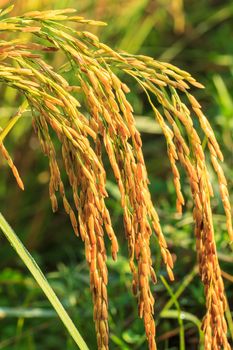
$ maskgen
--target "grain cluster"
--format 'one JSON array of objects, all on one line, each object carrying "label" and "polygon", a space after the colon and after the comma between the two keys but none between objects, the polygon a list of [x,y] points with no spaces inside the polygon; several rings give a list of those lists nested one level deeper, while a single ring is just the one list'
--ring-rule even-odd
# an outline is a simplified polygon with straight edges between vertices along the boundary
[{"label": "grain cluster", "polygon": [[[233,240],[230,203],[226,180],[221,165],[223,157],[213,131],[198,102],[189,92],[191,86],[203,88],[190,74],[168,63],[157,61],[149,57],[117,52],[101,42],[95,35],[84,30],[77,30],[83,25],[103,25],[103,23],[85,19],[76,15],[73,9],[27,13],[18,17],[5,17],[11,8],[1,11],[0,31],[5,37],[0,42],[0,81],[18,90],[27,102],[31,112],[33,126],[43,152],[47,156],[50,171],[49,194],[53,211],[58,209],[58,193],[69,216],[75,234],[84,242],[86,259],[90,269],[90,287],[92,292],[98,348],[104,350],[109,349],[108,306],[107,292],[108,274],[105,234],[109,238],[113,260],[117,260],[118,242],[105,201],[108,194],[106,188],[106,174],[103,162],[103,151],[107,154],[120,192],[125,232],[129,254],[129,264],[132,274],[132,290],[138,301],[139,317],[143,319],[150,350],[156,349],[154,311],[154,297],[150,282],[157,283],[150,247],[151,234],[156,235],[169,278],[173,280],[173,261],[163,234],[159,219],[148,188],[149,183],[142,150],[142,142],[140,134],[136,128],[133,109],[127,98],[130,89],[117,75],[118,71],[134,79],[145,93],[166,140],[168,157],[170,161],[177,198],[177,210],[180,214],[185,203],[180,180],[180,168],[184,169],[189,180],[194,206],[193,213],[197,254],[201,279],[205,287],[206,303],[206,314],[203,321],[203,328],[205,336],[205,349],[230,349],[227,337],[227,326],[225,318],[226,302],[215,242],[210,198],[214,195],[200,136],[194,125],[194,119],[198,120],[206,139],[213,168],[217,175],[230,239]],[[56,71],[43,59],[43,52],[52,53],[59,50],[66,55],[66,64]],[[74,197],[68,200],[56,149],[54,145],[54,134],[60,140],[63,165]],[[19,185],[23,190],[23,183],[11,158],[3,143],[5,136],[3,129],[0,133],[0,151],[8,163]],[[69,71],[75,76],[75,85],[70,85],[62,74]],[[30,42],[24,41],[21,33],[30,33]],[[25,110],[21,108],[17,112],[19,117]]]}]

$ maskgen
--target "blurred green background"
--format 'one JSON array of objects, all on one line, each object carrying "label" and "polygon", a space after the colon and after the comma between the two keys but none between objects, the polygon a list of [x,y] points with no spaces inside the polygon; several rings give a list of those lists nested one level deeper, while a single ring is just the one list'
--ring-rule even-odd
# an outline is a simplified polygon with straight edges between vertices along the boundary
[{"label": "blurred green background", "polygon": [[[215,131],[225,157],[224,169],[229,182],[229,191],[233,199],[233,7],[233,1],[205,0],[199,2],[192,0],[85,0],[81,1],[65,0],[56,1],[24,0],[14,1],[0,0],[0,7],[15,4],[14,15],[34,9],[39,10],[73,7],[81,14],[89,18],[107,21],[109,26],[101,28],[85,28],[100,36],[101,40],[116,49],[148,55],[160,60],[168,61],[188,71],[205,86],[206,90],[193,90],[194,95],[198,98]],[[76,323],[91,350],[96,348],[95,332],[92,320],[92,303],[89,288],[89,276],[81,240],[74,236],[69,220],[61,206],[56,214],[52,214],[48,193],[48,161],[42,154],[37,140],[32,130],[29,118],[23,118],[7,138],[6,144],[25,183],[25,192],[19,190],[5,162],[0,157],[0,209],[39,264],[54,289]],[[155,315],[157,322],[157,339],[158,349],[180,349],[180,327],[185,331],[185,349],[199,350],[200,325],[205,309],[203,290],[197,274],[190,191],[185,176],[183,180],[186,204],[183,216],[179,217],[175,211],[175,192],[164,139],[144,97],[135,86],[129,98],[135,109],[136,121],[144,143],[143,148],[151,183],[150,188],[154,202],[157,206],[163,228],[175,261],[175,282],[168,288],[163,278],[167,278],[160,256],[156,240],[152,238],[152,250],[159,283],[152,287],[156,302]],[[0,350],[30,350],[77,349],[42,293],[7,241],[1,235],[0,258]],[[120,244],[120,252],[116,264],[109,257],[109,303],[110,349],[146,349],[143,322],[137,318],[137,304],[131,293],[131,278],[127,258],[127,245],[123,231],[122,214],[117,187],[110,175],[108,182],[109,197],[107,201]],[[233,339],[232,311],[233,307],[233,255],[229,245],[224,216],[215,175],[211,171],[211,178],[216,195],[212,202],[217,245],[229,306],[227,317],[229,325],[229,339]],[[14,90],[1,86],[0,124],[3,125],[19,104],[19,97]],[[59,55],[52,59],[56,67],[63,63]],[[171,300],[175,292],[179,301],[173,305]]]}]

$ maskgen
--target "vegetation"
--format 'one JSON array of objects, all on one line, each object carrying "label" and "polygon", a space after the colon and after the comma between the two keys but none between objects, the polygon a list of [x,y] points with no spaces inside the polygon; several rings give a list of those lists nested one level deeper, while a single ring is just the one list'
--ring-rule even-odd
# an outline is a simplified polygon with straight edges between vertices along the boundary
[{"label": "vegetation", "polygon": [[[1,12],[0,29],[2,33],[0,77],[7,95],[16,96],[15,103],[21,104],[14,116],[6,121],[0,134],[2,156],[10,167],[20,188],[24,189],[23,182],[16,167],[5,145],[8,140],[21,123],[20,137],[28,131],[30,117],[42,150],[48,159],[50,172],[49,193],[53,211],[57,211],[61,201],[70,219],[74,231],[84,242],[86,259],[90,270],[90,284],[94,306],[94,317],[98,348],[107,349],[109,345],[109,323],[112,343],[125,350],[130,343],[136,348],[145,347],[143,333],[138,322],[134,326],[125,317],[124,311],[118,311],[112,303],[114,287],[110,294],[109,302],[107,294],[108,273],[113,282],[120,290],[118,296],[122,295],[122,306],[127,305],[129,299],[125,297],[125,287],[129,290],[129,281],[132,280],[132,289],[138,301],[139,317],[143,318],[146,336],[150,349],[156,349],[155,335],[154,307],[160,307],[155,317],[177,319],[179,324],[179,348],[186,348],[184,318],[199,328],[200,347],[207,349],[231,348],[227,333],[227,323],[232,334],[232,317],[225,294],[222,276],[232,277],[227,273],[222,273],[218,258],[212,213],[215,209],[211,202],[214,193],[220,194],[226,217],[226,226],[231,242],[233,238],[230,203],[226,179],[221,166],[223,155],[210,125],[195,97],[190,92],[190,87],[204,87],[188,73],[167,62],[157,61],[148,56],[135,55],[113,49],[99,41],[96,35],[86,30],[87,26],[102,26],[104,22],[88,20],[76,15],[72,9],[49,11],[32,11],[16,17],[8,17],[11,7]],[[160,216],[165,225],[172,221],[178,228],[186,196],[187,208],[191,208],[190,196],[185,179],[185,173],[191,190],[198,266],[206,300],[206,313],[200,328],[199,316],[182,310],[178,299],[197,273],[196,265],[185,277],[175,293],[162,276],[160,286],[166,290],[170,300],[161,307],[154,305],[154,288],[150,284],[150,280],[155,283],[160,272],[160,259],[164,263],[170,280],[174,280],[173,263],[176,259],[165,240],[158,215],[149,192],[149,181],[142,151],[142,138],[137,128],[138,120],[133,111],[139,107],[138,94],[145,105],[150,106],[156,120],[159,132],[164,135],[173,178],[175,191],[171,190],[171,202],[164,207]],[[81,247],[78,268],[74,274],[63,266],[66,277],[68,273],[73,295],[75,279],[87,285],[85,268],[81,261],[82,251]],[[130,276],[126,261],[125,243],[122,236],[114,232],[121,232],[120,221],[113,223],[114,217],[122,217],[128,245]],[[85,320],[80,320],[81,303],[77,310],[77,326],[84,338],[89,333]],[[39,236],[40,223],[34,222],[31,230],[34,244]],[[87,292],[77,283],[75,292],[89,304]],[[172,213],[174,194],[176,194],[176,206],[178,214],[167,220],[163,213]],[[119,259],[113,265],[107,257],[108,245],[105,235],[109,238],[113,260]],[[41,317],[54,317],[54,312],[41,308]],[[21,309],[18,329],[23,326],[26,310]],[[215,76],[215,85],[224,89],[224,84],[219,76]],[[47,172],[41,172],[41,187],[47,180]],[[213,181],[214,171],[218,177],[219,191]],[[38,144],[33,138],[32,151],[38,152]],[[15,283],[13,270],[8,270],[11,276],[6,278]],[[159,136],[160,152],[165,152],[165,148]],[[230,105],[230,98],[225,87],[225,100]],[[176,244],[176,237],[170,236],[168,240]],[[199,283],[196,287],[199,296],[202,292]],[[48,343],[43,347],[48,349],[55,346]],[[175,30],[181,31],[183,27],[176,24]],[[138,91],[132,84],[133,80],[138,83]],[[64,298],[67,294],[66,288],[62,287]],[[190,240],[186,249],[193,249]],[[31,338],[30,347],[36,346]],[[45,257],[44,266],[49,270]],[[58,249],[63,250],[58,240]],[[72,348],[72,343],[68,343],[67,348]],[[115,204],[117,198],[122,205]],[[228,129],[227,140],[231,139]],[[127,329],[128,333],[124,335],[123,329]],[[88,306],[87,317],[91,314]],[[94,348],[91,340],[89,346]],[[155,243],[153,232],[157,238]],[[222,238],[220,244],[225,244]]]}]

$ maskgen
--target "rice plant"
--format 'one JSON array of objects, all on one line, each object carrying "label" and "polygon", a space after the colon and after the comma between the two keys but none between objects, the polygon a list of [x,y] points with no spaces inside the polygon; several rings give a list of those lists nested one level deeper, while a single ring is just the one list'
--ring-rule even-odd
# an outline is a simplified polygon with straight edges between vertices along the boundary
[{"label": "rice plant", "polygon": [[[61,197],[65,211],[69,216],[74,232],[84,243],[86,260],[90,271],[90,284],[94,308],[93,314],[99,350],[109,349],[108,304],[107,286],[108,278],[106,244],[105,236],[109,238],[113,260],[117,260],[118,242],[105,201],[108,196],[103,156],[107,153],[121,196],[125,233],[129,254],[129,264],[132,274],[132,292],[137,299],[139,317],[143,319],[149,350],[156,349],[154,313],[154,299],[150,285],[157,280],[153,265],[150,239],[152,234],[156,234],[162,258],[170,280],[174,280],[172,257],[163,234],[156,208],[152,202],[148,186],[149,182],[143,155],[141,136],[135,125],[133,107],[126,98],[131,89],[122,81],[127,75],[137,83],[147,98],[164,135],[177,197],[176,208],[180,215],[185,204],[179,170],[183,168],[189,181],[193,202],[193,216],[199,273],[204,286],[206,301],[206,313],[202,324],[205,340],[205,349],[231,349],[227,337],[227,327],[225,312],[227,304],[217,255],[212,217],[211,199],[214,195],[205,156],[210,157],[213,168],[217,176],[230,240],[233,241],[231,210],[226,180],[221,165],[223,156],[212,129],[198,102],[190,92],[190,87],[203,88],[190,74],[166,62],[160,62],[150,57],[115,51],[103,43],[92,33],[82,29],[82,25],[97,26],[106,24],[77,16],[74,9],[28,12],[21,16],[9,17],[12,6],[1,11],[0,30],[2,34],[0,45],[0,82],[18,91],[22,97],[22,103],[17,112],[0,132],[0,152],[9,165],[20,188],[24,189],[23,181],[4,143],[9,132],[26,111],[30,111],[32,125],[40,143],[42,151],[47,158],[50,171],[49,194],[53,212],[58,209],[57,195]],[[65,57],[65,65],[56,69],[47,63],[45,55],[58,54],[60,51]],[[64,169],[73,195],[72,201],[68,200],[61,169]],[[74,83],[70,84],[65,77],[67,72],[72,72]],[[55,149],[54,137],[60,141],[60,150]],[[200,124],[201,131],[195,127],[196,121]],[[28,33],[31,41],[23,39]],[[63,163],[58,162],[61,156]]]}]

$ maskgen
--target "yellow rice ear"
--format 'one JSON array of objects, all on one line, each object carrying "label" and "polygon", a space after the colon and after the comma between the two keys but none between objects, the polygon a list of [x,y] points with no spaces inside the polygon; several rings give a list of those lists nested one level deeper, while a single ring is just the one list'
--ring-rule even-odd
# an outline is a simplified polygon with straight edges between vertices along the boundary
[{"label": "yellow rice ear", "polygon": [[[76,235],[80,234],[85,246],[85,254],[90,272],[90,284],[94,306],[94,318],[97,337],[98,349],[107,350],[109,338],[107,282],[108,284],[107,257],[105,243],[105,234],[110,239],[112,258],[116,260],[119,247],[105,200],[108,195],[106,188],[106,174],[103,163],[101,145],[105,148],[120,192],[124,224],[129,253],[129,263],[133,278],[132,285],[133,292],[138,299],[139,317],[143,318],[147,338],[150,350],[155,350],[154,298],[151,289],[151,282],[156,283],[156,276],[153,267],[150,238],[152,234],[156,235],[162,258],[170,280],[174,279],[173,270],[173,260],[160,224],[159,217],[152,201],[148,186],[149,182],[142,149],[142,139],[136,127],[132,106],[127,99],[128,87],[112,72],[116,67],[124,73],[130,75],[141,87],[146,95],[167,142],[167,151],[171,166],[177,198],[177,209],[180,213],[184,203],[179,172],[179,168],[183,167],[189,181],[194,205],[193,216],[195,224],[195,236],[200,275],[205,291],[207,312],[203,322],[206,349],[219,348],[230,349],[227,337],[227,326],[224,315],[226,302],[223,283],[217,255],[214,233],[210,198],[213,194],[201,139],[194,125],[194,119],[197,118],[205,135],[213,167],[218,177],[221,195],[226,215],[228,232],[233,239],[230,203],[226,180],[218,159],[222,161],[223,157],[213,131],[198,102],[189,92],[190,86],[204,87],[187,73],[168,63],[156,61],[150,57],[133,55],[117,52],[99,41],[97,37],[85,31],[76,32],[62,23],[66,21],[73,21],[80,24],[102,25],[102,22],[97,22],[70,15],[74,9],[33,12],[14,18],[14,24],[9,20],[0,21],[0,31],[30,32],[43,41],[43,46],[36,43],[21,44],[17,41],[2,40],[1,47],[0,81],[16,89],[25,96],[32,110],[34,128],[40,142],[43,153],[47,156],[50,170],[49,194],[53,211],[57,210],[57,191],[61,197],[64,209],[69,216]],[[76,78],[76,85],[72,86],[40,56],[44,54],[46,45],[49,53],[51,47],[66,54],[68,63],[63,68],[73,70]],[[2,143],[2,138],[0,148],[1,152],[11,168],[19,186],[24,187],[11,158]],[[61,152],[59,162],[52,135],[57,137],[61,145]],[[83,107],[72,92],[81,92],[85,98]],[[68,200],[65,186],[68,181],[73,198]],[[64,181],[61,168],[63,166],[68,180]],[[183,97],[188,97],[189,104],[183,103]]]}]

